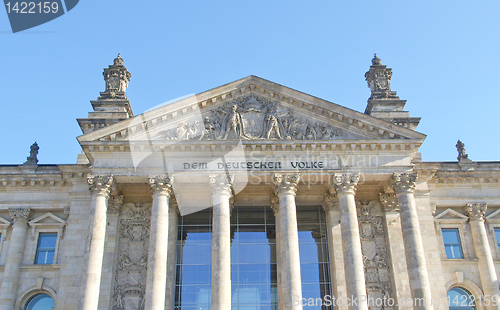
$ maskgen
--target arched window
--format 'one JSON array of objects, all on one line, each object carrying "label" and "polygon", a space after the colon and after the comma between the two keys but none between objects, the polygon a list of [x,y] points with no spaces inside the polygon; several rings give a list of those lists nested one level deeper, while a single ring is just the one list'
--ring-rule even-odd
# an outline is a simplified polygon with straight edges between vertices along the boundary
[{"label": "arched window", "polygon": [[456,287],[449,290],[447,295],[449,303],[449,310],[475,310],[474,296],[471,300],[471,294],[465,290],[458,287]]},{"label": "arched window", "polygon": [[49,295],[45,294],[39,294],[34,296],[34,297],[30,299],[25,308],[25,310],[51,310],[55,309],[55,304],[53,300]]}]

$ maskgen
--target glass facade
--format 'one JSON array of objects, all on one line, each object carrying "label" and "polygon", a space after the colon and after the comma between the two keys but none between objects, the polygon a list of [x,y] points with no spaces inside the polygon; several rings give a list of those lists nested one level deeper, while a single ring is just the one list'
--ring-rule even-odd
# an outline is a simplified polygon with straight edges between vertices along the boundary
[{"label": "glass facade", "polygon": [[50,310],[55,309],[55,306],[54,301],[49,295],[43,294],[39,294],[30,299],[25,308],[25,310]]},{"label": "glass facade", "polygon": [[[231,216],[231,272],[232,294],[232,309],[239,310],[278,310],[277,297],[276,241],[275,218],[270,207],[238,207],[233,210]],[[212,217],[211,209],[180,217],[178,235],[176,290],[176,308],[184,310],[206,310],[210,308],[211,260],[212,225],[211,221]],[[298,218],[300,256],[301,260],[303,298],[322,298],[331,291],[328,263],[328,253],[326,240],[324,212],[320,207],[299,207]],[[310,309],[331,309],[324,306],[310,307]]]},{"label": "glass facade", "polygon": [[442,229],[442,233],[446,254],[447,258],[450,259],[462,259],[463,257],[463,253],[461,247],[459,233],[458,229],[454,228],[450,229],[446,228],[448,229]]},{"label": "glass facade", "polygon": [[496,239],[497,247],[497,248],[500,254],[500,228],[495,228],[494,230]]}]

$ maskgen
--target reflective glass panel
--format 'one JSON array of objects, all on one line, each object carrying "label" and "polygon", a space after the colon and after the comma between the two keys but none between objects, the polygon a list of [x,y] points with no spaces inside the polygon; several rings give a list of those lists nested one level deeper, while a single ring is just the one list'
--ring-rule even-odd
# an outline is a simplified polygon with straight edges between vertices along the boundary
[{"label": "reflective glass panel", "polygon": [[497,244],[497,247],[500,253],[500,228],[495,228],[494,231],[495,231],[495,235]]},{"label": "reflective glass panel", "polygon": [[448,259],[459,259],[463,258],[463,255],[461,247],[458,229],[454,228],[452,229],[442,229],[442,233],[446,254]]},{"label": "reflective glass panel", "polygon": [[32,298],[27,304],[25,308],[27,310],[51,310],[55,309],[55,305],[53,300],[49,295],[43,294],[39,294]]},{"label": "reflective glass panel", "polygon": [[456,287],[449,290],[447,295],[449,303],[449,309],[452,310],[471,310],[475,309],[475,305],[468,292],[461,288]]},{"label": "reflective glass panel", "polygon": [[40,233],[38,240],[36,256],[35,260],[35,264],[51,264],[53,263],[56,244],[57,238],[57,233]]}]

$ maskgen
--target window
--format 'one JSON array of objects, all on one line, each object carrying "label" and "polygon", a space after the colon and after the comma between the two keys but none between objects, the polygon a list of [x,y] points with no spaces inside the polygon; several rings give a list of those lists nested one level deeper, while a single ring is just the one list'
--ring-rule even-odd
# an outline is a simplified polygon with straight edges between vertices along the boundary
[{"label": "window", "polygon": [[451,228],[453,229],[445,228],[447,229],[442,228],[442,233],[445,249],[446,255],[448,259],[460,259],[464,258],[460,242],[459,232],[457,228]]},{"label": "window", "polygon": [[30,299],[25,308],[25,310],[50,310],[55,309],[55,304],[53,300],[49,295],[43,294],[39,294]]},{"label": "window", "polygon": [[54,256],[55,252],[57,237],[57,233],[40,233],[39,235],[36,254],[35,260],[35,264],[52,264],[54,260]]},{"label": "window", "polygon": [[500,253],[500,228],[494,228],[495,235],[496,239],[497,246],[499,250]]},{"label": "window", "polygon": [[475,306],[475,305],[468,292],[461,288],[457,287],[456,287],[449,290],[447,295],[449,304],[449,309],[452,310],[474,310]]}]

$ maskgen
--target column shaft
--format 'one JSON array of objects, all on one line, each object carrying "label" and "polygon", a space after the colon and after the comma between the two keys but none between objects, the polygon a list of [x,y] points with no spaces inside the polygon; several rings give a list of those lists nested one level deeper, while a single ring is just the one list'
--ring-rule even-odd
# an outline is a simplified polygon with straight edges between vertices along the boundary
[{"label": "column shaft", "polygon": [[[496,299],[498,301],[500,300],[500,295],[498,278],[496,272],[494,263],[489,244],[486,229],[484,223],[484,216],[486,209],[486,204],[467,204],[465,208],[471,221],[469,221],[476,255],[478,259],[479,274],[480,276],[482,286],[485,296],[488,295],[489,303],[485,308],[489,310],[499,310],[500,306],[499,302],[490,302]],[[498,297],[491,297],[495,295]]]},{"label": "column shaft", "polygon": [[271,198],[270,204],[272,209],[275,216],[275,224],[276,256],[277,281],[278,307],[279,310],[285,310],[283,303],[284,299],[283,298],[282,288],[281,259],[281,238],[280,234],[281,228],[280,224],[279,207],[279,200],[277,196],[273,194]]},{"label": "column shaft", "polygon": [[166,288],[167,286],[166,297],[166,301],[165,310],[174,310],[175,302],[175,295],[176,273],[176,263],[178,224],[178,211],[177,204],[171,198],[169,208],[169,226],[168,239],[167,262],[167,281]]},{"label": "column shaft", "polygon": [[[323,205],[325,212],[327,228],[327,234],[330,268],[330,275],[333,293],[336,299],[345,300],[347,299],[346,283],[342,237],[340,221],[340,214],[338,204],[335,207],[334,199],[334,195],[325,195],[325,201]],[[342,304],[336,307],[340,310],[347,310],[349,306]]]},{"label": "column shaft", "polygon": [[27,229],[27,223],[32,210],[29,209],[11,209],[9,212],[13,220],[13,225],[8,248],[7,258],[1,284],[0,295],[0,310],[10,310],[14,307],[17,296],[17,292],[19,284],[20,272],[20,267],[23,259]]},{"label": "column shaft", "polygon": [[213,213],[212,252],[212,273],[211,296],[211,310],[231,310],[231,265],[230,246],[231,242],[230,227],[230,211],[231,185],[233,180],[233,176],[221,175],[210,176],[211,189],[212,191]]},{"label": "column shaft", "polygon": [[113,176],[96,176],[88,175],[88,181],[91,192],[91,209],[94,214],[92,222],[92,228],[89,254],[87,263],[86,274],[84,274],[84,293],[79,304],[79,309],[88,310],[97,310],[100,290],[101,275],[103,260],[107,221],[107,209],[109,194],[114,189]]},{"label": "column shaft", "polygon": [[392,186],[396,193],[398,200],[400,212],[402,231],[406,254],[406,258],[409,275],[412,297],[415,303],[414,310],[424,309],[429,310],[433,309],[431,295],[430,284],[427,271],[423,244],[419,225],[419,221],[414,196],[415,182],[418,176],[414,173],[410,174],[405,173],[400,175],[394,174]]},{"label": "column shaft", "polygon": [[345,173],[343,174],[335,174],[333,177],[334,190],[336,191],[339,201],[341,230],[342,235],[346,281],[348,300],[357,301],[357,303],[351,302],[351,309],[356,310],[368,310],[363,258],[355,200],[355,194],[359,178],[359,174],[353,174]]},{"label": "column shaft", "polygon": [[281,254],[278,262],[281,275],[281,286],[282,300],[278,302],[283,304],[284,309],[291,310],[302,310],[302,286],[300,270],[300,260],[298,236],[297,215],[296,211],[295,198],[299,179],[299,175],[287,175],[275,174],[273,180],[275,192],[279,200],[279,222],[280,230],[279,234],[280,240],[280,250]]}]

